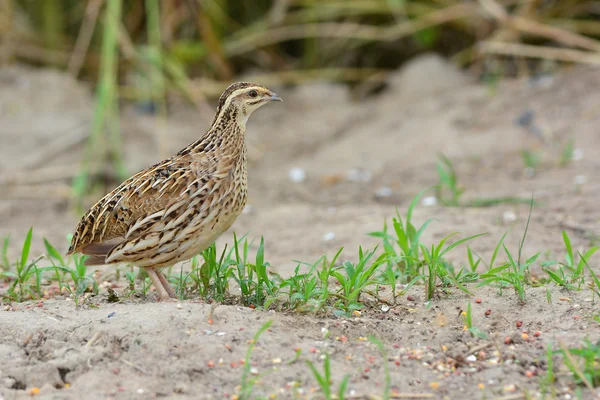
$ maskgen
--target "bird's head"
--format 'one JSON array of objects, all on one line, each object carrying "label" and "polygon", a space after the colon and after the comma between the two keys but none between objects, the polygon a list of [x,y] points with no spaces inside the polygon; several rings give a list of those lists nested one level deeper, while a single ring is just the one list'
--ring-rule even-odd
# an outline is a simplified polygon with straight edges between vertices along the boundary
[{"label": "bird's head", "polygon": [[280,96],[263,86],[257,84],[246,82],[239,82],[231,85],[224,91],[219,100],[217,115],[219,115],[222,111],[234,108],[237,112],[238,117],[245,122],[252,112],[266,104],[276,101],[282,101]]}]

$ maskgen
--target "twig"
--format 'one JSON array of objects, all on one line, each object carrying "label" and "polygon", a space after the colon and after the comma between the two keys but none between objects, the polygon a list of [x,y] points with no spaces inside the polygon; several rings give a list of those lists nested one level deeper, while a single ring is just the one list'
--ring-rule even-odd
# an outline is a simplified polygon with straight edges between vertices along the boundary
[{"label": "twig", "polygon": [[516,393],[518,394],[514,394],[498,397],[497,397],[492,400],[515,400],[519,399],[526,398],[525,394],[521,393]]},{"label": "twig", "polygon": [[534,58],[553,60],[557,61],[581,63],[582,64],[600,65],[600,54],[571,49],[565,49],[542,46],[538,46],[494,41],[483,41],[478,46],[478,50],[487,53]]},{"label": "twig", "polygon": [[[125,57],[126,58],[139,63],[143,68],[155,68],[157,67],[139,54],[129,36],[125,27],[121,24],[119,32],[119,45]],[[179,89],[196,107],[201,113],[212,114],[213,112],[212,108],[208,103],[202,93],[197,93],[190,90],[191,82],[186,76],[184,83],[177,80],[174,83]],[[170,73],[174,72],[171,64],[165,59],[165,71]],[[120,91],[121,92],[123,88],[121,86]]]},{"label": "twig", "polygon": [[0,177],[0,185],[31,185],[47,183],[51,181],[69,180],[70,179],[77,175],[77,170],[71,165],[61,165],[52,167],[52,166],[21,172],[18,171],[12,172],[6,176]]},{"label": "twig", "polygon": [[538,36],[547,38],[563,44],[597,52],[600,52],[600,42],[591,38],[560,28],[550,26],[519,16],[511,16],[494,0],[478,0],[484,10],[500,22],[516,30]]},{"label": "twig", "polygon": [[593,387],[587,378],[583,373],[573,358],[566,345],[563,340],[559,340],[559,344],[565,356],[569,361],[571,365],[573,370],[579,378],[590,391],[597,399],[600,399],[600,394],[596,393]]},{"label": "twig", "polygon": [[104,331],[97,331],[87,343],[85,346],[86,347],[91,347],[97,342],[100,337],[104,335]]},{"label": "twig", "polygon": [[305,39],[311,37],[316,37],[350,39],[356,39],[366,41],[395,41],[424,29],[474,15],[480,10],[475,4],[458,4],[428,13],[415,20],[411,20],[388,27],[379,27],[370,25],[346,22],[342,23],[329,22],[321,23],[307,23],[273,28],[256,32],[248,32],[244,35],[228,41],[224,46],[225,54],[229,56],[235,56],[253,51],[257,48],[295,39]]},{"label": "twig", "polygon": [[70,55],[65,51],[55,50],[51,50],[47,48],[32,44],[19,42],[13,39],[11,47],[11,50],[15,56],[21,58],[39,62],[61,66],[67,65]]},{"label": "twig", "polygon": [[84,61],[97,21],[100,9],[104,0],[90,0],[87,5],[85,12],[85,16],[80,28],[74,48],[68,63],[68,72],[75,78],[78,76]]},{"label": "twig", "polygon": [[[434,395],[430,393],[392,393],[391,395],[390,393],[390,398],[395,399],[425,399],[434,398]],[[382,399],[382,397],[374,395],[367,395],[367,398],[371,400],[378,400]],[[361,397],[357,397],[357,398],[361,398],[362,396]]]},{"label": "twig", "polygon": [[26,169],[30,169],[41,165],[48,160],[57,158],[68,149],[83,142],[87,138],[88,134],[87,124],[83,124],[73,129],[67,134],[53,136],[53,140],[48,143],[47,145],[41,146],[39,151],[26,157],[19,163],[15,167],[16,170]]},{"label": "twig", "polygon": [[493,346],[493,343],[492,342],[488,342],[481,345],[476,346],[468,350],[463,357],[465,358],[469,355],[492,346]]},{"label": "twig", "polygon": [[133,368],[146,375],[149,375],[149,372],[143,368],[125,359],[121,358],[120,360],[126,365],[127,365]]}]

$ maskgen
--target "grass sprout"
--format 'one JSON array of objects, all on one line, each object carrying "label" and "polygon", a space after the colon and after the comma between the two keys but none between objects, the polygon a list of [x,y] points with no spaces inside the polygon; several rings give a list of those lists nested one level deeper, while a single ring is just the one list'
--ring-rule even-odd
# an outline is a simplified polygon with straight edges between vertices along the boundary
[{"label": "grass sprout", "polygon": [[306,361],[322,392],[325,399],[329,400],[334,399],[344,399],[350,377],[349,375],[345,375],[341,382],[337,391],[337,396],[333,397],[332,388],[333,382],[331,372],[330,358],[329,354],[325,354],[323,365],[323,371],[322,375],[311,361]]},{"label": "grass sprout", "polygon": [[263,324],[255,334],[246,352],[244,366],[242,373],[239,398],[243,400],[247,400],[252,398],[252,392],[256,384],[260,380],[260,376],[252,376],[251,371],[251,361],[250,361],[252,353],[256,346],[260,337],[272,324],[274,320],[269,320]]},{"label": "grass sprout", "polygon": [[[493,267],[481,275],[482,281],[477,286],[479,287],[494,283],[498,284],[501,292],[503,287],[510,286],[514,289],[521,303],[524,304],[526,300],[526,284],[531,281],[530,267],[535,263],[541,254],[541,251],[531,257],[526,259],[522,263],[522,257],[523,247],[526,239],[531,217],[533,205],[533,199],[532,197],[528,217],[523,236],[519,243],[518,254],[516,258],[510,252],[504,243],[505,236],[502,237],[501,241],[496,248],[501,244],[507,259],[505,263],[497,267]],[[496,253],[494,253],[493,259],[495,259]]]},{"label": "grass sprout", "polygon": [[583,345],[577,348],[568,348],[562,344],[560,352],[564,357],[564,362],[571,371],[579,384],[584,384],[591,390],[596,387],[600,387],[600,340],[595,343],[585,338]]}]

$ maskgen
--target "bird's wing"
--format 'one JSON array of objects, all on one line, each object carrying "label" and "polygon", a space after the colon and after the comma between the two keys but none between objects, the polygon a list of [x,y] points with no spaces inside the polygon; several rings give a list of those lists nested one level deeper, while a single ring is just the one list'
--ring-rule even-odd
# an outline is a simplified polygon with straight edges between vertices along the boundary
[{"label": "bird's wing", "polygon": [[112,249],[139,238],[148,232],[164,229],[167,223],[178,219],[188,209],[188,205],[192,202],[199,204],[207,201],[229,176],[235,163],[231,158],[205,154],[199,154],[187,159],[173,158],[159,163],[131,177],[93,206],[84,216],[80,222],[73,237],[68,254],[79,252],[92,256],[86,263],[91,265],[104,263],[106,257]]}]

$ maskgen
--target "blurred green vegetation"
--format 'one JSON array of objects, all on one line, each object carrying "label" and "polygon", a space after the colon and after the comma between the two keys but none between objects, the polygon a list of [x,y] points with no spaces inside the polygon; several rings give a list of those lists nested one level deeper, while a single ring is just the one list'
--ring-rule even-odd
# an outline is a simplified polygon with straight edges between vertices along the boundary
[{"label": "blurred green vegetation", "polygon": [[78,199],[89,189],[89,177],[108,161],[120,179],[127,177],[121,158],[119,126],[119,99],[134,100],[164,119],[169,96],[180,96],[208,114],[212,112],[206,99],[218,96],[226,85],[243,74],[266,85],[300,83],[313,80],[340,81],[360,86],[359,95],[377,89],[385,80],[387,74],[417,54],[434,51],[443,55],[486,82],[493,83],[500,78],[545,72],[565,63],[600,64],[600,1],[583,0],[88,0],[1,0],[0,5],[0,64],[21,63],[61,69],[95,87],[98,99],[88,147],[81,174],[75,179],[74,188]]},{"label": "blurred green vegetation", "polygon": [[[118,64],[120,95],[126,97],[141,96],[140,89],[126,79],[131,70],[136,70],[162,69],[177,91],[192,99],[218,95],[223,85],[220,81],[229,81],[241,73],[261,71],[270,80],[293,82],[315,79],[354,81],[376,79],[384,71],[395,68],[414,55],[432,50],[453,58],[460,65],[473,67],[480,76],[490,71],[489,60],[498,59],[498,53],[511,60],[495,73],[513,75],[531,67],[531,63],[519,62],[525,59],[551,59],[561,61],[597,63],[600,46],[600,1],[577,0],[238,0],[120,0],[121,15],[118,19],[108,17],[111,0],[3,0],[1,9],[2,59],[64,68],[76,76],[96,83],[100,78],[103,58],[108,56],[102,47],[105,30],[114,25],[119,53]],[[189,78],[203,78],[191,86]],[[157,77],[152,82],[163,85]]]}]

